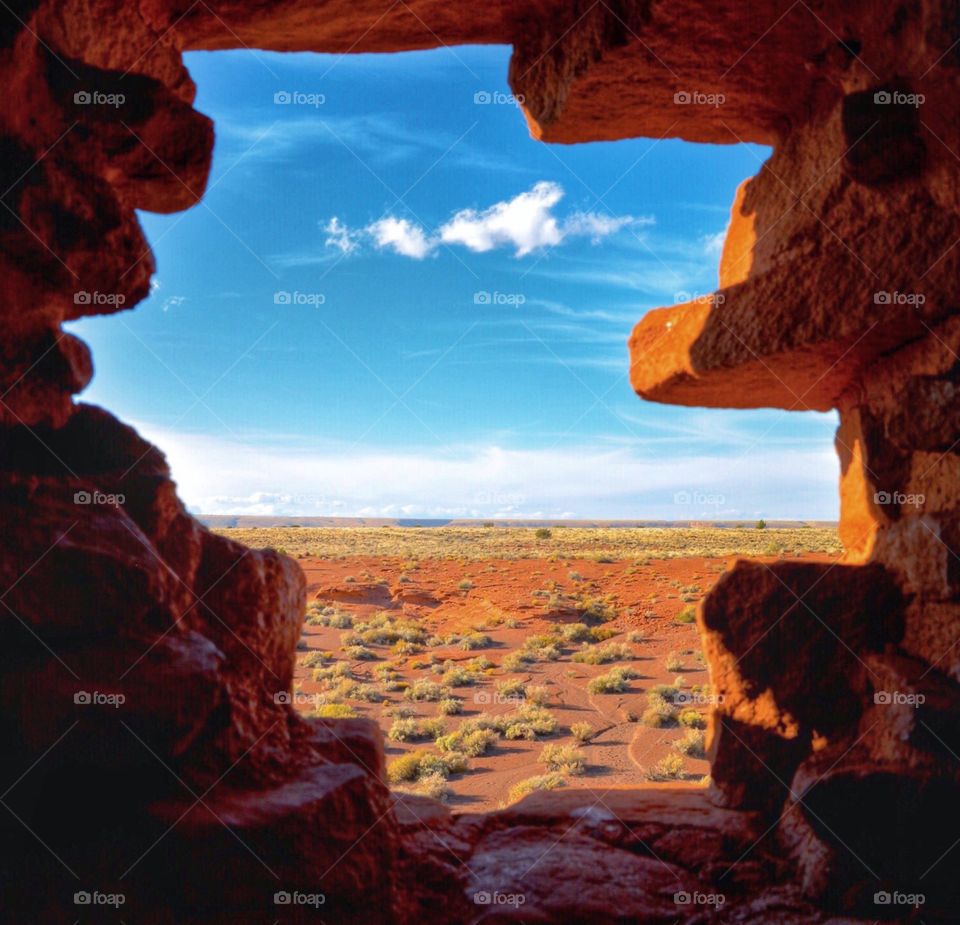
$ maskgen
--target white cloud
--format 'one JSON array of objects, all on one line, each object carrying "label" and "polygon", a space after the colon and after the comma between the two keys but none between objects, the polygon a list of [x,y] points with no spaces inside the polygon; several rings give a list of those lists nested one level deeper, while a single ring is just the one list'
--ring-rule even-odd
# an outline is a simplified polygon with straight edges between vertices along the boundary
[{"label": "white cloud", "polygon": [[702,236],[702,241],[705,253],[709,256],[713,256],[720,257],[727,232],[725,228],[724,230],[715,233]]},{"label": "white cloud", "polygon": [[502,245],[515,247],[516,256],[520,257],[540,248],[558,245],[565,236],[551,210],[564,197],[563,189],[558,184],[540,181],[532,189],[506,201],[501,201],[480,212],[473,209],[464,209],[458,212],[439,231],[443,243],[462,245],[475,252],[485,252]]},{"label": "white cloud", "polygon": [[[419,450],[359,449],[308,445],[301,440],[266,440],[255,443],[172,431],[141,425],[140,430],[167,453],[181,494],[191,509],[205,513],[366,516],[555,518],[565,514],[586,518],[724,519],[749,518],[758,507],[769,517],[835,518],[837,463],[831,446],[796,450],[758,445],[746,453],[677,454],[665,464],[661,447],[652,452],[633,446],[566,445],[552,449],[509,449],[497,446],[466,446],[435,454]],[[677,503],[678,492],[688,499]]]},{"label": "white cloud", "polygon": [[332,217],[324,227],[327,237],[324,245],[337,249],[343,254],[349,254],[357,250],[359,246],[356,240],[356,235],[349,230],[337,217]]},{"label": "white cloud", "polygon": [[583,236],[591,238],[593,243],[598,243],[601,238],[613,234],[630,225],[637,224],[653,224],[652,216],[639,219],[632,216],[613,216],[587,212],[576,212],[566,219],[563,226],[563,232],[565,236]]},{"label": "white cloud", "polygon": [[366,228],[378,248],[392,250],[400,255],[420,260],[427,256],[436,246],[435,242],[430,241],[422,227],[402,218],[388,217],[371,224]]},{"label": "white cloud", "polygon": [[433,234],[408,219],[389,216],[353,232],[335,215],[327,224],[327,245],[338,247],[345,253],[352,252],[361,237],[367,236],[378,249],[387,249],[404,256],[419,260],[434,252],[442,245],[463,247],[475,253],[483,253],[502,247],[512,248],[517,258],[563,243],[573,237],[589,237],[594,244],[630,225],[653,224],[653,217],[639,218],[629,215],[617,216],[578,211],[565,218],[557,217],[553,211],[564,195],[564,189],[557,183],[540,181],[529,190],[480,210],[469,208],[459,210]]}]

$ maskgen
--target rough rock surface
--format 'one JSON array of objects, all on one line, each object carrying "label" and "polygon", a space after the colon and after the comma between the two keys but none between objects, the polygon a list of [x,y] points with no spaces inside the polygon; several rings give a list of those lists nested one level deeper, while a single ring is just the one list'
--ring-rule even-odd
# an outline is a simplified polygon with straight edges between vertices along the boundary
[{"label": "rough rock surface", "polygon": [[[960,50],[955,0],[756,0],[748,5],[720,0],[523,0],[466,6],[435,0],[134,0],[12,0],[0,10],[0,183],[0,510],[5,528],[0,539],[0,688],[4,910],[11,921],[75,921],[74,894],[125,895],[132,922],[498,922],[814,922],[889,919],[955,921],[960,679],[960,463],[958,453],[960,122],[955,118]],[[468,42],[513,44],[510,79],[535,137],[562,142],[642,136],[772,144],[774,153],[736,193],[715,294],[647,313],[631,336],[631,382],[643,398],[704,406],[839,409],[841,528],[849,562],[832,567],[738,565],[705,602],[699,619],[719,700],[710,730],[715,787],[707,793],[593,791],[535,796],[500,814],[455,817],[425,800],[392,801],[383,783],[379,732],[359,722],[305,723],[284,702],[303,608],[303,578],[292,561],[214,537],[183,510],[161,453],[104,411],[73,402],[93,374],[88,348],[61,328],[68,319],[132,309],[148,292],[154,265],[134,210],[172,212],[193,206],[204,193],[215,129],[195,108],[183,50],[248,47],[336,52],[394,51]]]}]

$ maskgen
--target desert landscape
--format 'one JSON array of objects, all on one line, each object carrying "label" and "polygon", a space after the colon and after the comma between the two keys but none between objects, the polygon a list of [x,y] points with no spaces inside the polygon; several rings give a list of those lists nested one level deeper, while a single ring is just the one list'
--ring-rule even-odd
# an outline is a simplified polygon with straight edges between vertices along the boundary
[{"label": "desert landscape", "polygon": [[704,754],[706,716],[714,700],[695,624],[695,606],[737,555],[773,563],[782,558],[828,561],[840,555],[836,531],[822,526],[658,528],[515,527],[491,526],[426,528],[368,527],[227,529],[219,531],[254,547],[271,547],[296,557],[307,578],[307,605],[292,701],[302,715],[329,718],[364,716],[377,721],[385,735],[389,783],[396,789],[442,799],[455,811],[495,810],[536,789],[704,785],[710,768]]}]

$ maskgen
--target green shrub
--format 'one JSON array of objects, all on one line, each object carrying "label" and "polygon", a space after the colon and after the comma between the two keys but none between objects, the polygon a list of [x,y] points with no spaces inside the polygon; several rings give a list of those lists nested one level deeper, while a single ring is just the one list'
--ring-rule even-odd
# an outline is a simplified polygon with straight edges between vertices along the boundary
[{"label": "green shrub", "polygon": [[528,703],[538,706],[546,706],[550,698],[550,693],[548,687],[541,685],[528,685],[526,689],[526,699]]},{"label": "green shrub", "polygon": [[522,739],[534,740],[539,735],[549,735],[556,731],[559,722],[547,709],[537,705],[525,703],[512,712],[495,716],[485,713],[465,721],[461,724],[460,731],[464,732],[475,729],[486,729],[496,731],[509,740]]},{"label": "green shrub", "polygon": [[460,648],[464,650],[474,650],[489,647],[492,643],[491,637],[482,633],[474,632],[461,637],[459,644]]},{"label": "green shrub", "polygon": [[562,630],[563,638],[569,642],[581,642],[590,638],[591,632],[589,627],[581,622],[565,625]]},{"label": "green shrub", "polygon": [[442,718],[435,717],[423,719],[420,724],[420,729],[424,737],[435,740],[443,735],[446,730],[446,726]]},{"label": "green shrub", "polygon": [[611,601],[599,598],[581,595],[576,602],[576,608],[583,618],[601,623],[609,622],[617,617],[617,613]]},{"label": "green shrub", "polygon": [[387,780],[392,784],[425,779],[432,775],[439,775],[446,779],[453,773],[462,773],[467,768],[467,762],[464,756],[456,753],[441,756],[425,751],[416,751],[405,754],[387,764]]},{"label": "green shrub", "polygon": [[526,697],[526,685],[520,679],[511,679],[501,681],[496,684],[496,689],[497,693],[501,698],[510,699],[518,699]]},{"label": "green shrub", "polygon": [[676,710],[673,705],[652,691],[647,694],[647,706],[641,717],[641,723],[652,728],[661,728],[673,725],[676,715]]},{"label": "green shrub", "polygon": [[596,642],[603,642],[617,635],[617,631],[614,629],[607,626],[596,626],[591,629],[591,638]]},{"label": "green shrub", "polygon": [[648,781],[661,781],[676,780],[682,776],[684,769],[684,761],[682,756],[678,754],[671,754],[666,756],[647,770],[644,775]]},{"label": "green shrub", "polygon": [[460,714],[463,709],[463,703],[459,698],[445,697],[438,700],[438,714],[443,716]]},{"label": "green shrub", "polygon": [[556,644],[556,638],[549,634],[542,633],[540,634],[533,634],[527,637],[523,642],[523,650],[530,652],[535,652],[539,650]]},{"label": "green shrub", "polygon": [[455,666],[446,670],[443,674],[441,678],[442,683],[450,688],[471,685],[475,683],[477,679],[476,674],[469,671],[459,666]]},{"label": "green shrub", "polygon": [[405,704],[401,703],[389,707],[384,710],[384,716],[393,716],[404,719],[410,718],[416,716],[416,711],[411,707]]},{"label": "green shrub", "polygon": [[504,671],[514,672],[524,670],[528,664],[536,661],[536,656],[529,652],[515,651],[507,654],[501,662],[501,666]]},{"label": "green shrub", "polygon": [[308,668],[322,667],[324,663],[329,657],[328,653],[314,650],[310,652],[298,659],[298,665],[304,668]]},{"label": "green shrub", "polygon": [[498,728],[507,739],[512,740],[523,738],[533,740],[539,735],[550,735],[556,730],[558,723],[554,716],[547,710],[542,707],[531,705],[524,705],[512,713],[498,717]]},{"label": "green shrub", "polygon": [[466,591],[470,590],[474,587],[472,582],[468,579],[464,579],[458,583],[458,589],[461,590]]},{"label": "green shrub", "polygon": [[508,796],[508,802],[515,802],[527,795],[536,791],[556,789],[565,785],[565,780],[562,774],[552,772],[547,774],[529,778],[519,782],[509,789]]},{"label": "green shrub", "polygon": [[573,724],[570,728],[571,733],[576,741],[580,743],[585,743],[589,741],[594,734],[594,729],[589,723],[583,722]]},{"label": "green shrub", "polygon": [[562,656],[562,650],[557,644],[557,640],[555,636],[547,634],[535,634],[524,639],[523,649],[526,654],[525,661],[556,661]]},{"label": "green shrub", "polygon": [[618,666],[610,670],[607,674],[594,677],[588,684],[588,692],[597,694],[615,693],[625,691],[628,687],[628,681],[638,676],[636,672],[631,669]]},{"label": "green shrub", "polygon": [[571,775],[579,775],[584,773],[586,769],[584,753],[574,747],[554,744],[547,744],[542,750],[538,760],[546,764],[549,770]]},{"label": "green shrub", "polygon": [[577,652],[572,656],[572,660],[576,662],[595,665],[603,664],[613,661],[624,660],[633,658],[633,653],[628,645],[621,643],[609,643],[602,645],[589,646]]},{"label": "green shrub", "polygon": [[673,747],[682,754],[692,758],[705,758],[705,753],[704,747],[705,743],[705,736],[703,731],[698,729],[688,728],[682,738],[673,743]]},{"label": "green shrub", "polygon": [[496,744],[499,738],[498,734],[492,729],[472,728],[465,722],[456,732],[441,736],[436,739],[436,745],[443,752],[461,753],[469,757],[478,757],[484,754]]},{"label": "green shrub", "polygon": [[443,774],[436,772],[432,772],[421,777],[417,783],[416,792],[420,795],[435,799],[441,802],[447,802],[452,794],[452,789],[449,785],[446,778]]},{"label": "green shrub", "polygon": [[312,676],[313,681],[320,683],[323,682],[328,682],[334,679],[352,678],[352,670],[347,662],[339,661],[331,666],[314,670]]},{"label": "green shrub", "polygon": [[495,667],[495,663],[484,656],[477,656],[467,662],[466,666],[469,671],[476,673],[483,673]]},{"label": "green shrub", "polygon": [[445,730],[443,721],[439,719],[426,719],[421,721],[405,717],[396,719],[391,726],[387,734],[387,738],[393,741],[412,741],[420,739],[435,739],[443,734]]},{"label": "green shrub", "polygon": [[699,712],[693,709],[682,710],[678,717],[678,721],[681,725],[690,729],[704,729],[707,725],[706,720]]},{"label": "green shrub", "polygon": [[384,699],[381,693],[373,684],[355,684],[346,696],[350,699],[360,700],[365,702],[378,703]]},{"label": "green shrub", "polygon": [[439,701],[442,699],[449,698],[451,692],[447,686],[425,679],[419,679],[406,690],[404,696],[409,700],[417,702],[428,701]]},{"label": "green shrub", "polygon": [[544,527],[540,527],[535,530],[535,538],[539,540],[549,540],[552,536],[552,531],[548,528]]},{"label": "green shrub", "polygon": [[309,715],[314,718],[355,718],[358,714],[349,705],[340,703],[325,703],[317,706]]},{"label": "green shrub", "polygon": [[394,721],[387,733],[387,738],[392,741],[397,741],[402,742],[412,740],[419,736],[419,727],[417,722],[413,719],[400,718]]},{"label": "green shrub", "polygon": [[691,606],[688,606],[678,613],[675,617],[675,622],[686,624],[694,623],[696,618],[695,613],[695,608]]},{"label": "green shrub", "polygon": [[419,776],[422,758],[427,753],[421,752],[411,752],[391,761],[387,766],[387,776],[390,783],[397,783],[415,780]]}]

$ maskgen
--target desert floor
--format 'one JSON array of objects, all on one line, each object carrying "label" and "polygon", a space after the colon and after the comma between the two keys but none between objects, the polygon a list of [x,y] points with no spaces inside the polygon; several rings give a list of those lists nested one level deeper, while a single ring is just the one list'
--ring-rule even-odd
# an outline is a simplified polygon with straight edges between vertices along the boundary
[{"label": "desert floor", "polygon": [[[692,610],[740,552],[767,563],[782,557],[828,560],[840,554],[836,536],[831,530],[553,530],[546,539],[525,528],[325,529],[220,530],[251,545],[271,545],[297,555],[308,584],[307,609],[293,694],[299,710],[324,716],[357,715],[376,719],[386,735],[387,759],[398,787],[444,798],[455,811],[488,810],[516,798],[525,787],[589,787],[600,795],[610,787],[702,785],[710,768],[700,749],[712,696]],[[439,735],[496,727],[498,717],[528,718],[532,714],[555,728],[545,734],[518,727],[437,743]],[[428,761],[418,772],[416,759],[392,764],[407,753],[439,757],[451,751],[468,753],[465,767]],[[617,692],[591,692],[590,681],[615,669],[630,670]],[[554,772],[540,757],[547,745],[569,746]],[[460,709],[455,715],[439,715],[443,709]],[[597,656],[611,660],[591,665]]]}]

